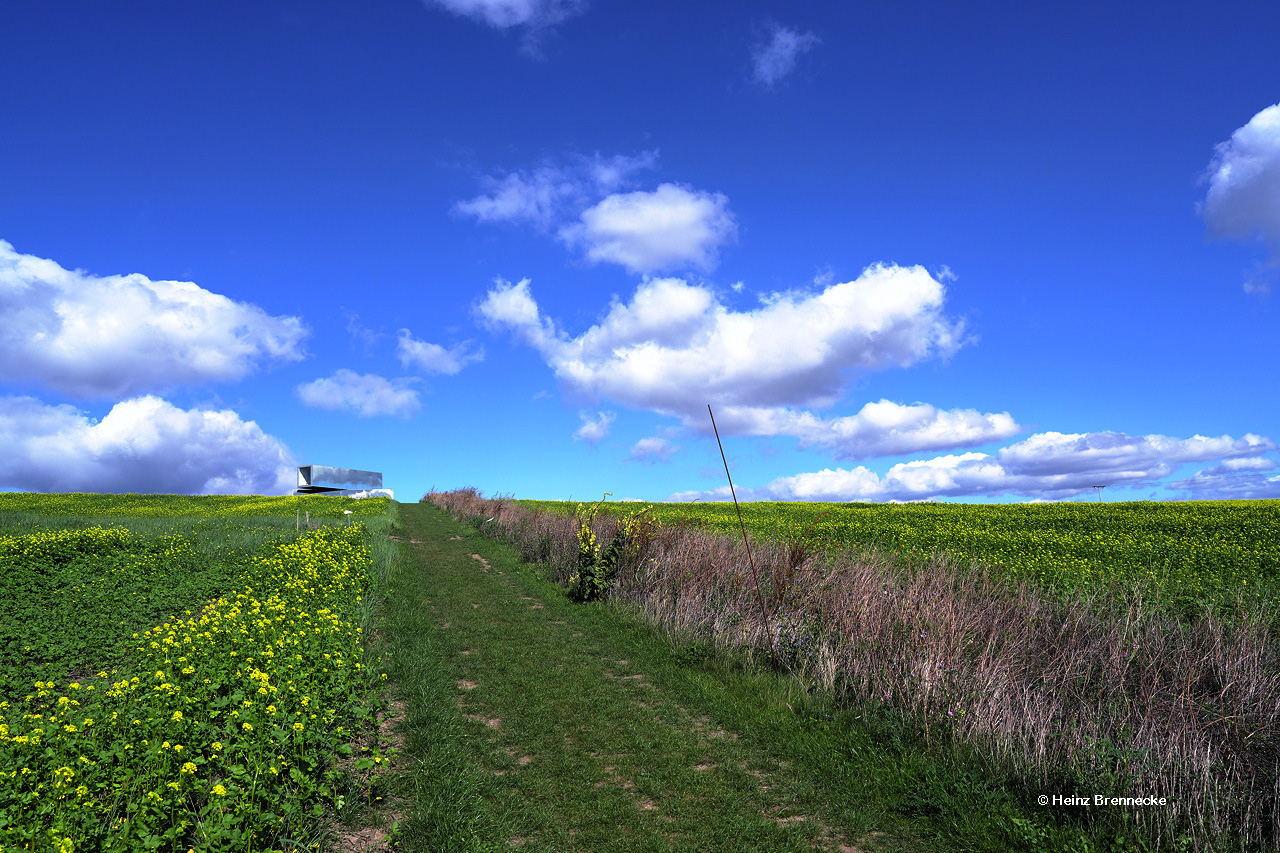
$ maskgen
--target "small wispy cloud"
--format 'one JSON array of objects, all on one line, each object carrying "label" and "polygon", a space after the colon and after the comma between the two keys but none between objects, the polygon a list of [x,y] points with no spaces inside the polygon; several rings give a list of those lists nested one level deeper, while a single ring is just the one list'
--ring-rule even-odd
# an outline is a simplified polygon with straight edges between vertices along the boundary
[{"label": "small wispy cloud", "polygon": [[611,412],[602,411],[593,415],[584,412],[579,414],[582,424],[573,434],[574,440],[590,443],[596,443],[606,438],[609,434],[616,415]]},{"label": "small wispy cloud", "polygon": [[389,416],[409,417],[421,407],[417,392],[410,387],[417,380],[411,377],[392,380],[377,375],[363,374],[347,369],[339,369],[331,376],[297,386],[296,391],[303,404],[316,408],[333,411],[347,411],[362,417]]},{"label": "small wispy cloud", "polygon": [[352,312],[344,310],[344,314],[347,318],[346,331],[358,346],[363,355],[370,355],[375,347],[384,335],[362,324],[358,315]]},{"label": "small wispy cloud", "polygon": [[770,34],[766,41],[756,46],[752,55],[752,75],[755,82],[767,88],[774,88],[795,70],[799,56],[819,45],[820,39],[812,32],[804,32],[774,23],[770,25]]},{"label": "small wispy cloud", "polygon": [[469,342],[465,342],[448,349],[436,344],[414,338],[408,329],[400,329],[397,344],[397,357],[404,369],[415,368],[423,373],[453,375],[458,373],[468,364],[483,360],[484,352],[482,348],[472,350],[468,349]]},{"label": "small wispy cloud", "polygon": [[632,447],[627,457],[628,461],[635,461],[646,465],[669,462],[679,447],[661,437],[647,437],[637,441]]},{"label": "small wispy cloud", "polygon": [[518,170],[500,176],[487,176],[481,179],[483,191],[475,197],[457,203],[452,207],[455,214],[470,216],[484,223],[507,222],[529,224],[547,230],[576,218],[581,211],[605,196],[628,186],[637,172],[652,168],[657,164],[658,152],[652,149],[635,155],[591,156],[574,156],[561,161],[545,162],[537,167]]},{"label": "small wispy cloud", "polygon": [[1247,295],[1262,297],[1270,294],[1276,281],[1280,279],[1280,247],[1271,259],[1255,263],[1245,274],[1242,288]]},{"label": "small wispy cloud", "polygon": [[582,192],[580,185],[563,170],[547,167],[524,173],[512,173],[500,178],[485,178],[486,191],[473,198],[456,203],[453,208],[455,213],[471,216],[484,223],[503,222],[527,222],[543,228],[549,227],[555,219],[561,206]]},{"label": "small wispy cloud", "polygon": [[519,29],[523,34],[521,51],[535,58],[540,57],[540,44],[545,33],[556,25],[583,12],[588,4],[583,0],[426,0],[428,6],[438,6],[460,16],[467,17],[500,30]]}]

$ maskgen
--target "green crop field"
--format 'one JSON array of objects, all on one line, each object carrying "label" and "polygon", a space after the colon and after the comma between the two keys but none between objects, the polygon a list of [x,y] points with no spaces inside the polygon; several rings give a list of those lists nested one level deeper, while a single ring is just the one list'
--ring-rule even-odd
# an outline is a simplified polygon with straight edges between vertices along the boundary
[{"label": "green crop field", "polygon": [[0,494],[0,850],[281,849],[313,832],[317,819],[341,806],[343,772],[334,763],[335,754],[367,766],[384,760],[375,753],[354,754],[353,741],[375,718],[382,672],[363,652],[362,631],[376,543],[369,530],[386,528],[388,501],[307,496],[275,498]]},{"label": "green crop field", "polygon": [[[1210,602],[1230,602],[1239,595],[1255,600],[1280,581],[1280,500],[1247,501],[1019,504],[1015,505],[931,503],[894,504],[779,502],[741,503],[742,514],[749,536],[781,542],[799,541],[817,549],[872,546],[907,555],[946,552],[963,561],[980,561],[1014,577],[1027,579],[1057,592],[1071,592],[1099,585],[1132,584],[1184,609]],[[663,523],[683,523],[739,536],[738,518],[732,503],[608,503],[601,508],[626,514],[648,507]],[[590,504],[524,500],[521,505],[567,513]]]}]

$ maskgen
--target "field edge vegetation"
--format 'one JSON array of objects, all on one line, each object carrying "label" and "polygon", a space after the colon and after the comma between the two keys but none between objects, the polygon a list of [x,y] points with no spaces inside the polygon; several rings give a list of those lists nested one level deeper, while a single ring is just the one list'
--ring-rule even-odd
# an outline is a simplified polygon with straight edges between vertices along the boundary
[{"label": "field edge vegetation", "polygon": [[792,672],[849,707],[892,717],[933,744],[965,744],[998,776],[1012,780],[1028,804],[1041,794],[1166,798],[1167,806],[1043,809],[1044,824],[1028,827],[1028,849],[1036,849],[1039,828],[1066,823],[1080,830],[1078,848],[1266,850],[1280,838],[1280,655],[1273,623],[1245,602],[1226,617],[1211,607],[1189,614],[1154,605],[1137,588],[1116,599],[1097,593],[1065,596],[944,554],[904,556],[869,548],[825,552],[812,542],[757,542],[749,561],[740,540],[679,524],[662,524],[640,508],[614,505],[609,515],[581,505],[575,515],[533,510],[509,498],[485,499],[473,488],[423,497],[480,530],[515,547],[526,561],[540,563],[578,600],[609,599],[638,607],[657,623],[709,649],[743,650],[758,661]]}]

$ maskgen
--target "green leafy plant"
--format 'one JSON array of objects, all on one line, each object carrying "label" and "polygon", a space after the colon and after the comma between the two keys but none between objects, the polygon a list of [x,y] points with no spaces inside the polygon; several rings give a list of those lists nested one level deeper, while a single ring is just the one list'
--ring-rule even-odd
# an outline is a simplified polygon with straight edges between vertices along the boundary
[{"label": "green leafy plant", "polygon": [[[627,515],[622,518],[608,544],[602,547],[591,525],[603,504],[605,498],[578,516],[578,555],[577,570],[569,579],[569,598],[578,603],[604,600],[617,580],[620,564],[624,558],[634,559],[656,525],[648,508]],[[607,498],[612,493],[604,493]]]},{"label": "green leafy plant", "polygon": [[[576,517],[578,528],[577,534],[578,548],[577,569],[569,579],[569,598],[578,603],[602,599],[607,589],[606,584],[612,579],[606,579],[600,565],[602,553],[596,536],[591,525],[599,510],[600,504],[604,502],[604,498],[590,509],[579,512]],[[607,498],[610,493],[604,493]]]}]

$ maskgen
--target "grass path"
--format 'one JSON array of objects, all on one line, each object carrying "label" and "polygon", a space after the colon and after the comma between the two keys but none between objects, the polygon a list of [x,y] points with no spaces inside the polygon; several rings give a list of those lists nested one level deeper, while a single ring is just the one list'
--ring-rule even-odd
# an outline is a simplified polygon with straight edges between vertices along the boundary
[{"label": "grass path", "polygon": [[404,504],[400,548],[385,612],[393,679],[409,705],[405,728],[410,809],[400,837],[409,849],[583,851],[833,851],[945,849],[916,835],[919,828],[886,807],[860,756],[859,744],[798,709],[805,699],[788,680],[674,653],[672,643],[634,617],[610,606],[575,605],[509,550],[425,504]]}]

